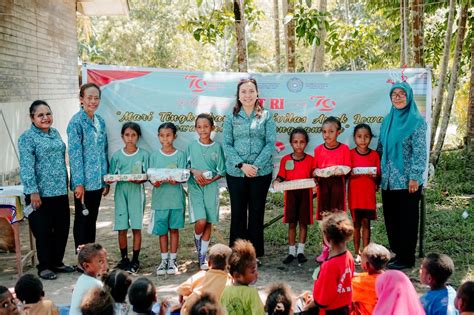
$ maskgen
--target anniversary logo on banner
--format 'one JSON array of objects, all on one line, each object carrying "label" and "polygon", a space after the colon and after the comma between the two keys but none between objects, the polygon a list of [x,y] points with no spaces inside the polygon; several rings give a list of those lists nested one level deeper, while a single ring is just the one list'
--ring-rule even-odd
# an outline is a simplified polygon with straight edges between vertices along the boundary
[{"label": "anniversary logo on banner", "polygon": [[348,72],[308,73],[236,73],[200,72],[128,67],[84,65],[83,72],[84,82],[94,82],[101,86],[102,98],[98,112],[106,121],[110,154],[123,147],[120,131],[123,123],[127,121],[133,121],[139,124],[142,130],[139,146],[151,152],[160,149],[157,133],[158,126],[165,122],[173,122],[178,127],[178,135],[174,146],[183,151],[191,141],[198,138],[194,128],[195,119],[198,114],[206,112],[213,115],[216,125],[216,130],[213,136],[214,141],[222,142],[222,127],[225,116],[231,113],[236,100],[236,87],[240,79],[251,77],[257,80],[259,92],[259,100],[272,114],[277,126],[277,141],[275,145],[275,165],[278,165],[280,158],[292,152],[289,142],[289,134],[294,127],[304,127],[311,137],[306,152],[312,154],[315,147],[323,142],[321,131],[322,122],[329,116],[334,116],[340,119],[343,129],[338,139],[353,148],[353,128],[360,123],[367,123],[372,127],[375,137],[372,141],[371,148],[376,149],[381,122],[392,106],[388,94],[393,82],[405,80],[413,87],[415,99],[420,111],[430,127],[430,106],[425,106],[431,103],[431,75],[428,69],[406,69]]}]

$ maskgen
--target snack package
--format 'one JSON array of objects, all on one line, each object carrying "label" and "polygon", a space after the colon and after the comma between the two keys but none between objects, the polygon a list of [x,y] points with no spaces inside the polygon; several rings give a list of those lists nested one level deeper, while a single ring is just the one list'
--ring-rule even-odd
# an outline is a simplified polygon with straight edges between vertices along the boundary
[{"label": "snack package", "polygon": [[316,186],[315,182],[314,180],[310,178],[311,179],[301,179],[288,181],[280,182],[275,182],[274,186],[274,190],[277,191],[295,190],[300,189],[312,188]]},{"label": "snack package", "polygon": [[147,174],[149,179],[152,183],[157,182],[165,181],[168,180],[172,180],[178,182],[185,182],[189,179],[190,175],[190,171],[187,169],[177,169],[157,168],[150,168],[147,170]]},{"label": "snack package", "polygon": [[211,180],[213,177],[213,175],[211,171],[207,171],[203,172],[203,177],[206,179]]},{"label": "snack package", "polygon": [[103,177],[104,182],[109,182],[128,181],[138,181],[147,180],[148,178],[146,174],[117,174],[111,175],[113,174],[108,174]]},{"label": "snack package", "polygon": [[377,168],[375,167],[357,167],[352,169],[352,174],[357,175],[376,175],[377,173]]},{"label": "snack package", "polygon": [[315,169],[313,174],[318,177],[322,177],[325,178],[333,176],[340,176],[348,174],[351,170],[350,166],[338,165],[337,166],[333,166],[320,169]]}]

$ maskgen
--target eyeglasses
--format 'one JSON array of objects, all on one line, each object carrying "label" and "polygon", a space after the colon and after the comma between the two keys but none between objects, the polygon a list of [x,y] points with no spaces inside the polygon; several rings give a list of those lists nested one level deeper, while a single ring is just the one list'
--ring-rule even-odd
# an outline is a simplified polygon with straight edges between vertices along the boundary
[{"label": "eyeglasses", "polygon": [[391,98],[406,98],[406,93],[402,92],[403,93],[397,93],[393,92],[395,93],[391,93]]}]

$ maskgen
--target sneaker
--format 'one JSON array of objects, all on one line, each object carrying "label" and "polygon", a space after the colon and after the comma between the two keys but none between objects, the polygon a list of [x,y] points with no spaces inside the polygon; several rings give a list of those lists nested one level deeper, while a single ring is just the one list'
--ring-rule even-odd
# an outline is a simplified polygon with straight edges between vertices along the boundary
[{"label": "sneaker", "polygon": [[169,275],[173,275],[177,273],[178,271],[178,267],[175,259],[170,259],[167,268],[166,273]]},{"label": "sneaker", "polygon": [[128,272],[132,274],[137,274],[140,269],[140,265],[139,261],[132,261],[126,270]]},{"label": "sneaker", "polygon": [[295,258],[296,257],[290,254],[282,261],[284,265],[285,264],[290,264]]},{"label": "sneaker", "polygon": [[200,268],[202,270],[209,270],[209,268],[208,263],[206,259],[206,255],[201,255],[199,262]]},{"label": "sneaker", "polygon": [[355,265],[358,265],[358,267],[361,263],[361,259],[360,255],[357,255],[354,261]]},{"label": "sneaker", "polygon": [[323,247],[323,249],[321,253],[316,259],[317,262],[320,263],[324,262],[327,258],[329,255],[329,251],[330,251],[328,246],[324,244]]},{"label": "sneaker", "polygon": [[164,259],[164,261],[163,259],[158,267],[157,266],[156,273],[158,275],[162,275],[166,274],[168,267],[168,259]]},{"label": "sneaker", "polygon": [[126,258],[122,258],[116,266],[115,269],[127,270],[128,266],[129,268],[130,262],[130,261],[128,257],[124,257]]},{"label": "sneaker", "polygon": [[297,256],[298,263],[301,264],[305,263],[308,260],[304,254],[305,253],[299,253]]}]

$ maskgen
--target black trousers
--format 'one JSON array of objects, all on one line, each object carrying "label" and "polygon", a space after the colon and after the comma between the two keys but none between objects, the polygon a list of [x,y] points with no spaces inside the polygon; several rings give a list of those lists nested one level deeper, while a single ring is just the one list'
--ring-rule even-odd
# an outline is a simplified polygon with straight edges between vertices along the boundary
[{"label": "black trousers", "polygon": [[422,189],[421,185],[416,193],[409,193],[408,189],[398,190],[382,190],[382,196],[384,217],[387,234],[391,250],[395,253],[398,261],[408,264],[414,264],[418,236],[419,216],[419,205]]},{"label": "black trousers", "polygon": [[82,213],[81,199],[74,198],[75,208],[75,217],[73,229],[75,245],[76,250],[79,245],[90,243],[94,243],[96,236],[96,223],[98,215],[98,212],[102,196],[103,189],[91,191],[85,191],[84,200],[85,205],[89,212],[88,216]]},{"label": "black trousers", "polygon": [[265,206],[267,194],[272,180],[272,174],[270,174],[251,178],[245,177],[235,177],[230,175],[226,175],[227,184],[230,196],[231,206],[231,221],[229,243],[231,247],[237,239],[245,239],[251,241],[255,248],[257,257],[264,256],[264,235],[263,230]]},{"label": "black trousers", "polygon": [[[40,272],[46,269],[51,269],[62,266],[69,233],[70,221],[69,201],[67,195],[62,195],[53,197],[41,197],[41,206],[30,214],[28,218],[30,227],[35,238],[38,261],[37,269]],[[27,196],[27,203],[31,202],[29,196]]]}]

